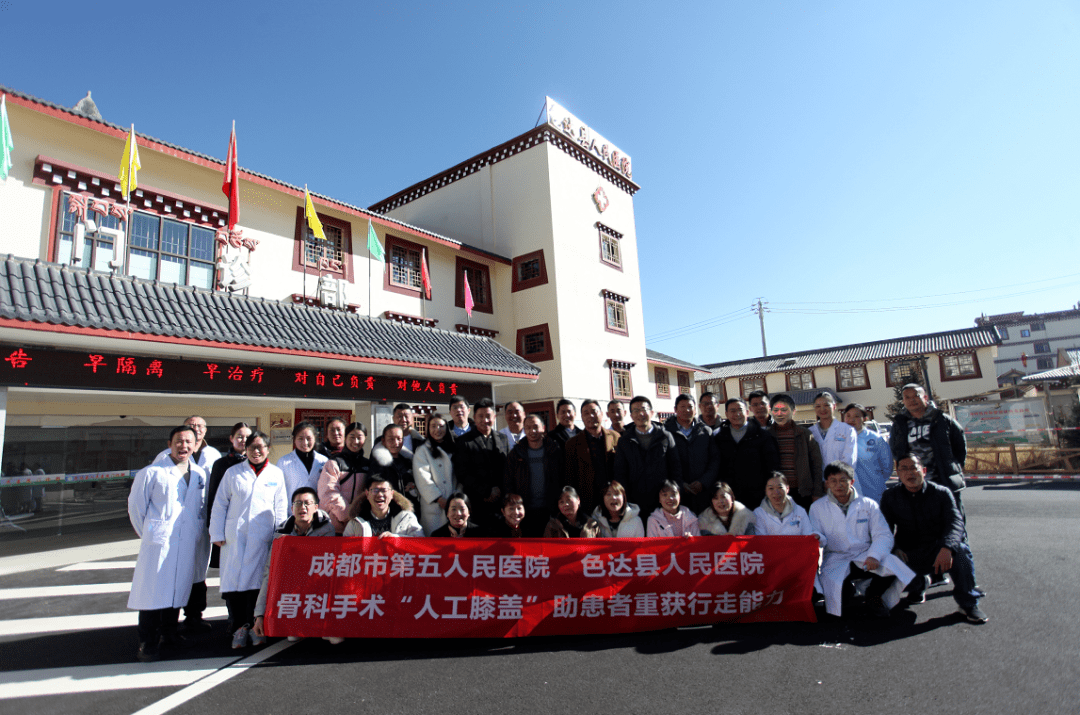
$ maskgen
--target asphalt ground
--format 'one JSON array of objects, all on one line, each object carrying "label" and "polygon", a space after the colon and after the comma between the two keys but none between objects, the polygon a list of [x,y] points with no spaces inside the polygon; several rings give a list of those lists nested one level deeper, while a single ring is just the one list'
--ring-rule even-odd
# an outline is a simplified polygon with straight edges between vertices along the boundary
[{"label": "asphalt ground", "polygon": [[[265,649],[230,650],[220,618],[212,630],[158,664],[133,663],[136,639],[133,625],[74,631],[13,633],[25,619],[125,613],[126,593],[19,598],[13,589],[130,582],[131,568],[70,571],[50,568],[5,575],[0,583],[0,713],[134,713],[140,711],[186,713],[427,713],[623,713],[627,712],[820,713],[916,712],[953,713],[1076,713],[1080,670],[1080,617],[1074,604],[1078,586],[1076,546],[1080,539],[1080,484],[1060,482],[979,485],[964,492],[978,581],[988,595],[981,604],[991,619],[986,625],[969,625],[958,613],[948,588],[931,588],[926,604],[897,608],[888,620],[824,618],[820,623],[748,624],[618,635],[484,640],[349,640],[337,646],[318,640],[274,641]],[[212,587],[210,609],[224,606]]]}]

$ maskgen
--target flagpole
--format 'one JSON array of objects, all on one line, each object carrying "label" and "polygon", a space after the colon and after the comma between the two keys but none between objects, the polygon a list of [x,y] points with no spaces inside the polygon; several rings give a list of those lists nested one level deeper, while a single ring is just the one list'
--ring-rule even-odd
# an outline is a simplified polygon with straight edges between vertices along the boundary
[{"label": "flagpole", "polygon": [[[307,307],[306,282],[308,272],[307,269],[307,252],[308,240],[307,235],[310,227],[304,233],[304,240],[301,246],[302,254],[301,258],[304,269],[303,282],[303,300],[305,307]],[[307,211],[307,203],[309,199],[308,187],[305,182],[305,209],[305,218],[304,225],[308,226],[308,219],[306,215]]]},{"label": "flagpole", "polygon": [[[369,262],[368,301],[368,310],[369,318],[372,318],[372,307],[371,303],[372,287],[372,255],[370,242],[368,242],[369,256]],[[371,232],[371,222],[369,218],[369,236]]]},{"label": "flagpole", "polygon": [[[125,220],[125,225],[126,243],[130,246],[130,218],[131,214],[130,201],[131,186],[130,179],[130,162],[129,164],[129,181],[128,186],[129,190],[125,198],[126,205]],[[133,122],[131,128],[131,133],[133,144],[137,144],[137,140],[135,136]],[[133,156],[136,149],[135,145],[133,146],[131,156]],[[121,258],[117,256],[118,263]]]},{"label": "flagpole", "polygon": [[[422,282],[420,296],[422,312],[422,322],[425,327],[426,325],[426,288],[423,284],[423,279],[420,281]],[[423,277],[424,266],[426,266],[426,248],[422,249],[421,262],[421,274]]]}]

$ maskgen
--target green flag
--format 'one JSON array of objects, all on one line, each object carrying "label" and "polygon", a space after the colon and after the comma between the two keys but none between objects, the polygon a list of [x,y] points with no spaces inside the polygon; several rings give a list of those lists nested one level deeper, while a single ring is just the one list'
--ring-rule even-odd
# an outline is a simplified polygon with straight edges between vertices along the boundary
[{"label": "green flag", "polygon": [[14,147],[6,106],[6,94],[0,100],[0,148],[2,148],[2,159],[0,159],[0,180],[6,179],[13,164],[11,156]]},{"label": "green flag", "polygon": [[382,262],[384,259],[384,252],[371,223],[369,219],[368,241],[367,246],[371,257]]}]

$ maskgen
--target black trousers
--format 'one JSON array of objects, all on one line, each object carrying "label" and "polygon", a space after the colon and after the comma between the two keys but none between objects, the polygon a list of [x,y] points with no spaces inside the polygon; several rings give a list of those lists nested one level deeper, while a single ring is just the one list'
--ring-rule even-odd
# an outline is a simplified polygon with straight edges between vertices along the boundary
[{"label": "black trousers", "polygon": [[200,619],[207,606],[207,587],[205,581],[193,584],[188,601],[184,609],[185,618],[192,620]]},{"label": "black trousers", "polygon": [[152,651],[156,650],[161,636],[166,634],[175,633],[177,629],[179,614],[179,608],[163,608],[165,609],[143,610],[139,611],[138,626],[138,634],[139,642],[147,645],[148,649]]},{"label": "black trousers", "polygon": [[843,583],[841,594],[842,610],[846,610],[854,596],[855,590],[854,582],[870,578],[871,582],[867,588],[865,595],[867,599],[875,598],[880,599],[889,588],[895,577],[891,576],[881,576],[864,570],[851,563],[849,575]]},{"label": "black trousers", "polygon": [[254,610],[258,599],[259,589],[253,590],[222,593],[222,595],[226,603],[232,627],[237,629],[243,626],[252,626],[254,622]]}]

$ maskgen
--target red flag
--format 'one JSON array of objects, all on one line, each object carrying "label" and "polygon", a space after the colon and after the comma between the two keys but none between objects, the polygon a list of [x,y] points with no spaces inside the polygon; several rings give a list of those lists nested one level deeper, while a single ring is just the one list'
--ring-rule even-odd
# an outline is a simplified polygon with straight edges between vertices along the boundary
[{"label": "red flag", "polygon": [[222,188],[223,193],[229,198],[228,227],[230,231],[234,228],[238,220],[238,207],[239,189],[237,155],[235,129],[235,120],[230,138]]},{"label": "red flag", "polygon": [[463,271],[464,291],[464,306],[468,316],[471,317],[471,314],[475,305],[467,274],[467,271]]},{"label": "red flag", "polygon": [[426,258],[426,249],[424,249],[422,253],[421,273],[421,277],[426,299],[431,301],[432,293],[432,286]]}]

